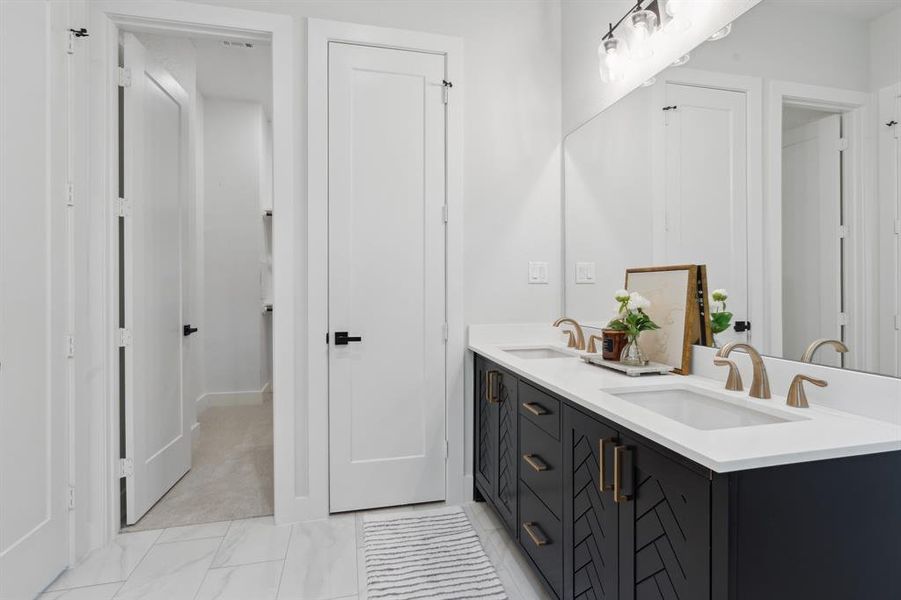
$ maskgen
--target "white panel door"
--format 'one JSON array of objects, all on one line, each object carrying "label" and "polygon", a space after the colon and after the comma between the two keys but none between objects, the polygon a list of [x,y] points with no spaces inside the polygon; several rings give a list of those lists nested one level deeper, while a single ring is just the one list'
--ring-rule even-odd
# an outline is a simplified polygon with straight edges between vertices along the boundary
[{"label": "white panel door", "polygon": [[[747,135],[746,96],[738,92],[668,83],[666,87],[666,105],[676,107],[665,112],[665,262],[671,264],[706,264],[709,289],[724,288],[730,293],[726,309],[733,313],[733,321],[748,321],[747,210]],[[728,330],[716,336],[719,343],[748,339],[748,334]]]},{"label": "white panel door", "polygon": [[67,259],[66,226],[66,108],[65,79],[65,5],[51,1],[0,1],[0,599],[32,599],[66,567],[68,555],[67,467],[67,396],[65,339],[67,292],[65,268]]},{"label": "white panel door", "polygon": [[[445,353],[443,326],[445,319],[445,234],[442,214],[445,201],[445,106],[442,99],[443,56],[415,52],[331,43],[329,55],[329,333],[330,508],[333,512],[445,499]],[[362,340],[341,345],[340,331]]]},{"label": "white panel door", "polygon": [[134,524],[159,498],[188,471],[191,459],[190,416],[184,404],[182,389],[182,223],[186,179],[185,174],[188,107],[186,94],[167,71],[154,64],[134,35],[126,34],[124,38],[124,61],[131,74],[131,83],[124,91],[124,135],[123,148],[125,197],[131,209],[125,220],[124,259],[124,323],[132,338],[125,348],[125,429],[126,457],[133,461],[133,473],[126,478],[126,521]]},{"label": "white panel door", "polygon": [[[838,233],[841,220],[841,154],[838,144],[841,137],[841,116],[837,114],[782,132],[782,238],[783,242],[782,289],[783,357],[798,361],[810,343],[819,338],[844,339],[838,315],[842,310],[842,293],[841,240]],[[816,363],[832,366],[841,366],[841,355],[831,351],[820,351],[815,358]]]}]

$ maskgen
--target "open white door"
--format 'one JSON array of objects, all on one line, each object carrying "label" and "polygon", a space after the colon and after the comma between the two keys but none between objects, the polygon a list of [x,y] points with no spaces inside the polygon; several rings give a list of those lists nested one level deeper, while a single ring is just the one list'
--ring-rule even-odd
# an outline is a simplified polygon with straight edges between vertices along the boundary
[{"label": "open white door", "polygon": [[33,599],[66,567],[68,558],[67,461],[67,403],[66,312],[67,208],[64,201],[66,190],[66,97],[64,82],[66,7],[63,2],[0,1],[0,599]]},{"label": "open white door", "polygon": [[329,53],[329,406],[330,509],[334,512],[445,499],[445,222],[445,105],[443,101],[444,56],[331,42]]},{"label": "open white door", "polygon": [[[842,239],[840,235],[841,213],[841,115],[835,114],[783,132],[782,149],[782,236],[783,243],[782,288],[783,357],[798,361],[810,343],[821,338],[844,339],[839,317],[842,310]],[[841,366],[841,354],[833,352],[818,352],[813,362],[831,366]]]},{"label": "open white door", "polygon": [[[666,83],[665,151],[665,261],[670,264],[706,264],[709,289],[724,288],[730,293],[727,308],[733,315],[733,324],[748,322],[747,199],[747,123],[746,96],[742,92]],[[717,342],[746,341],[748,334],[728,329],[717,336]]]},{"label": "open white door", "polygon": [[188,97],[172,76],[149,59],[144,48],[132,34],[123,35],[126,82],[124,89],[123,179],[127,212],[124,229],[124,413],[126,460],[133,467],[126,478],[126,522],[132,525],[189,470],[191,458],[191,422],[182,394],[182,229],[186,188]]}]

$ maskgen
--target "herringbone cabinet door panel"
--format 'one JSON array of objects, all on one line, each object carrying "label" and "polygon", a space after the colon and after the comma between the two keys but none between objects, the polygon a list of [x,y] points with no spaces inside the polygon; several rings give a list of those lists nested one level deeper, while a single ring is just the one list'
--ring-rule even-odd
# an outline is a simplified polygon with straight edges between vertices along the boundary
[{"label": "herringbone cabinet door panel", "polygon": [[634,546],[635,600],[705,600],[709,597],[710,551],[710,485],[706,478],[645,447],[638,446],[635,451],[636,457],[634,509]]},{"label": "herringbone cabinet door panel", "polygon": [[568,479],[572,492],[564,497],[571,498],[572,505],[565,508],[564,513],[570,521],[567,525],[571,528],[567,540],[570,545],[567,554],[571,553],[571,582],[572,597],[577,600],[618,599],[618,510],[609,491],[601,491],[599,456],[599,443],[601,438],[610,438],[614,433],[599,423],[574,411],[567,414],[566,422],[569,429],[564,437],[566,457],[563,465],[570,471]]},{"label": "herringbone cabinet door panel", "polygon": [[517,474],[517,467],[516,450],[517,446],[516,429],[517,408],[515,387],[516,381],[511,378],[504,376],[502,383],[499,387],[498,454],[498,501],[504,511],[514,520],[516,512]]}]

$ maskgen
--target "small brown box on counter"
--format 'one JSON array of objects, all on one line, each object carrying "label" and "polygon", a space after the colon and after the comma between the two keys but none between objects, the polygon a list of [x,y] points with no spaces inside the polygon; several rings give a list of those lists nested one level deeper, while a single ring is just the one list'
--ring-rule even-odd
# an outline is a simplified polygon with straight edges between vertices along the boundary
[{"label": "small brown box on counter", "polygon": [[602,332],[603,337],[602,350],[602,355],[605,360],[615,361],[619,361],[623,349],[627,343],[627,336],[625,332],[612,329],[604,329]]}]

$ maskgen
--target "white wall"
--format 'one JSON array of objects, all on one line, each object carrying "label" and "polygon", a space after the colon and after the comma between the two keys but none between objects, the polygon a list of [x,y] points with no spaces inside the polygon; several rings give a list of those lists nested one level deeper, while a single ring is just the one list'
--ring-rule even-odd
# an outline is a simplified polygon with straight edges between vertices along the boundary
[{"label": "white wall", "polygon": [[869,89],[875,92],[887,86],[897,83],[901,78],[901,6],[887,14],[873,20],[869,23],[870,43],[870,56]]},{"label": "white wall", "polygon": [[205,366],[204,390],[207,394],[260,391],[263,384],[261,354],[264,317],[261,312],[260,259],[262,255],[261,206],[261,165],[264,120],[262,106],[257,103],[204,97],[204,196],[203,211],[204,235],[204,328],[200,333],[204,344]]},{"label": "white wall", "polygon": [[[464,84],[453,91],[465,96],[464,133],[465,259],[466,322],[506,322],[554,320],[560,312],[560,164],[559,160],[561,28],[559,2],[552,0],[499,0],[488,2],[472,0],[442,0],[415,2],[388,0],[374,2],[365,0],[288,2],[244,0],[211,0],[207,3],[293,15],[298,33],[304,31],[303,17],[313,17],[459,36],[464,40]],[[527,268],[529,260],[548,261],[551,285],[528,285]],[[297,86],[303,86],[302,73],[298,72]]]}]

